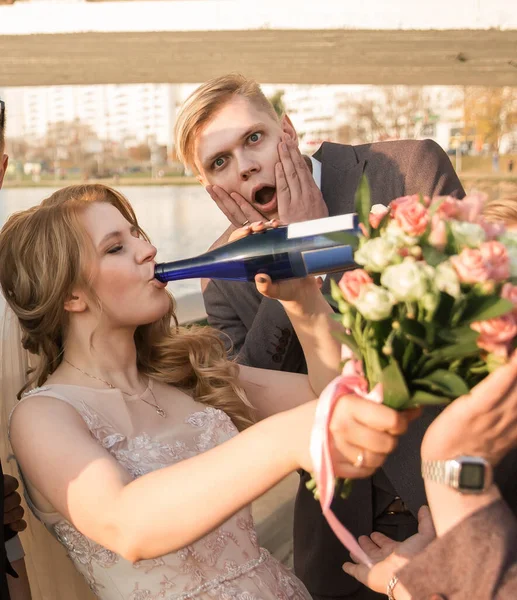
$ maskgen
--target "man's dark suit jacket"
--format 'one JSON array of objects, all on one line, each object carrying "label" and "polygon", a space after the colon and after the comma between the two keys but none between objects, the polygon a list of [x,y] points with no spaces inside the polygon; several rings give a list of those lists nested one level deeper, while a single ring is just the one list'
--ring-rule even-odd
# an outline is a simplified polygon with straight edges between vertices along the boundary
[{"label": "man's dark suit jacket", "polygon": [[[354,195],[361,176],[365,172],[371,188],[372,204],[386,204],[398,197],[411,194],[464,196],[464,191],[448,157],[434,141],[396,141],[354,146],[324,143],[314,157],[322,163],[321,190],[331,216],[354,212]],[[303,352],[289,320],[280,302],[260,296],[254,284],[213,280],[209,282],[203,295],[210,325],[225,333],[233,344],[233,350],[241,364],[270,369],[305,373],[306,368]],[[314,595],[336,598],[345,597],[362,585],[344,573],[341,568],[348,556],[322,516],[320,507],[305,487],[306,475],[303,475],[296,500],[294,532],[294,563],[296,573]],[[425,492],[420,473],[420,447],[423,434],[440,409],[428,409],[420,419],[413,423],[410,432],[402,438],[396,451],[385,463],[384,472],[398,495],[405,501],[415,516],[420,506],[425,503]],[[373,526],[372,499],[372,480],[357,480],[348,501],[336,500],[333,505],[334,512],[354,535],[370,534]],[[232,227],[213,246],[225,243]],[[323,292],[328,293],[330,275],[325,281]],[[515,479],[513,494],[517,499],[517,476]],[[333,274],[332,278],[338,280],[342,274]]]},{"label": "man's dark suit jacket", "polygon": [[503,501],[494,503],[470,516],[444,535],[433,542],[398,573],[399,578],[414,600],[516,600],[517,594],[517,521]]}]

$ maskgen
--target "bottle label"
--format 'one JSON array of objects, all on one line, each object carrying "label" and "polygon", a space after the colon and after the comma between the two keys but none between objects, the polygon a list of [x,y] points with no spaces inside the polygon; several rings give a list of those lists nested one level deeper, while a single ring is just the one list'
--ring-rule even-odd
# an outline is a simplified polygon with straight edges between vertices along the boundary
[{"label": "bottle label", "polygon": [[287,239],[292,239],[309,236],[339,231],[355,230],[356,226],[356,216],[354,212],[350,214],[341,215],[302,222],[289,224],[287,234]]}]

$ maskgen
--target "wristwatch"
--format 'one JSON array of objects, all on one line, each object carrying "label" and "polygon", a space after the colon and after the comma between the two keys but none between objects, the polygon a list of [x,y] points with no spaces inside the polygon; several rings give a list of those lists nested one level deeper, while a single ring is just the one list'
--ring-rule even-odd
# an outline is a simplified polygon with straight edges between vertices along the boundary
[{"label": "wristwatch", "polygon": [[422,461],[421,472],[424,479],[447,485],[463,494],[479,494],[484,492],[492,485],[493,479],[493,472],[492,467],[489,462],[480,457],[470,456],[460,456],[450,460],[438,461]]}]

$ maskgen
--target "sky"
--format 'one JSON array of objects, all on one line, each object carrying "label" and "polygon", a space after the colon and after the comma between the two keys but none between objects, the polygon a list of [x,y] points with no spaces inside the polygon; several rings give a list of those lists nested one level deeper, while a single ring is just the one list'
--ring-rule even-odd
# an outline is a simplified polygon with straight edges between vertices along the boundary
[{"label": "sky", "polygon": [[410,0],[369,0],[367,7],[352,0],[281,0],[262,0],[253,3],[249,0],[158,0],[122,2],[101,2],[89,3],[83,0],[31,0],[0,7],[0,34],[55,33],[81,31],[157,31],[273,28],[302,29],[348,28],[371,29],[482,29],[492,28],[509,29],[517,28],[517,11],[514,0],[436,0],[431,2]]}]

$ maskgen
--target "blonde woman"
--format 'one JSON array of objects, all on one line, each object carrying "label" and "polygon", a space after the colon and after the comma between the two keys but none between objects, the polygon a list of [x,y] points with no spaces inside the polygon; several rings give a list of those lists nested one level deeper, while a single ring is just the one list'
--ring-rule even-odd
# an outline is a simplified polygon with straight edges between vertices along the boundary
[{"label": "blonde woman", "polygon": [[[32,509],[64,547],[99,599],[107,600],[238,598],[244,600],[285,598],[311,600],[303,585],[258,544],[248,504],[296,468],[310,469],[309,440],[317,396],[336,372],[340,351],[329,326],[329,309],[314,278],[273,284],[263,275],[256,287],[282,302],[306,351],[309,376],[241,367],[228,361],[217,333],[207,328],[183,330],[175,325],[172,297],[154,277],[155,249],[140,228],[131,206],[122,195],[102,185],[63,188],[38,206],[10,217],[0,235],[1,288],[21,325],[23,346],[39,358],[11,419],[11,442],[25,481]],[[340,399],[331,423],[333,458],[339,476],[366,477],[381,465],[412,417],[352,396]]]}]

